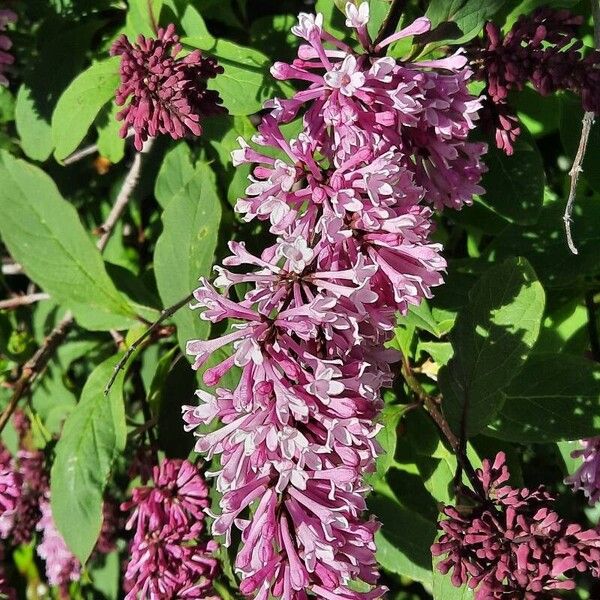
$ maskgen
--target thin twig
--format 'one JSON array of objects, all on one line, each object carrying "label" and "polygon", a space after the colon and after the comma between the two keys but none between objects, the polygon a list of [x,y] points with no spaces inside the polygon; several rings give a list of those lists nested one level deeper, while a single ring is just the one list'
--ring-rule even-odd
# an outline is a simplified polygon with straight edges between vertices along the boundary
[{"label": "thin twig", "polygon": [[129,201],[132,193],[136,186],[140,176],[142,163],[143,154],[149,152],[152,145],[153,139],[147,141],[142,152],[136,152],[133,161],[113,206],[106,220],[99,230],[103,233],[97,243],[98,248],[103,251],[107,244],[113,231],[114,227],[121,216]]},{"label": "thin twig", "polygon": [[391,6],[386,18],[381,27],[373,44],[374,48],[385,39],[391,35],[396,31],[406,3],[406,0],[392,0]]},{"label": "thin twig", "polygon": [[134,438],[143,434],[147,431],[150,430],[158,424],[158,417],[153,417],[141,425],[140,425],[135,429],[131,431],[127,436],[131,438]]},{"label": "thin twig", "polygon": [[96,153],[98,150],[98,144],[93,144],[76,151],[62,161],[62,166],[67,166],[75,163],[92,154]]},{"label": "thin twig", "polygon": [[[33,383],[42,372],[57,349],[67,335],[74,323],[74,318],[70,310],[58,325],[45,340],[30,360],[24,365],[19,378],[14,385],[11,399],[0,416],[0,433],[1,433],[15,410],[19,401],[27,392]],[[135,157],[107,220],[100,228],[103,232],[102,237],[97,241],[96,245],[100,252],[104,251],[115,224],[122,213],[137,182],[140,174],[141,154],[137,152]],[[144,150],[149,150],[148,145]]]},{"label": "thin twig", "polygon": [[[589,111],[584,113],[582,124],[582,129],[578,149],[573,164],[569,173],[571,180],[569,194],[563,218],[568,247],[573,254],[577,255],[578,251],[576,247],[573,239],[571,227],[572,219],[572,214],[576,198],[578,181],[580,175],[583,170],[582,165],[585,158],[587,147],[592,126],[594,122],[595,116],[594,112]],[[600,0],[591,0],[594,29],[594,40],[596,49],[600,49]]]},{"label": "thin twig", "polygon": [[27,391],[36,378],[41,374],[61,342],[65,339],[73,323],[73,318],[72,313],[68,312],[57,326],[44,341],[33,357],[26,362],[19,378],[14,385],[12,397],[0,416],[0,433],[2,432],[11,416],[16,408],[20,399]]},{"label": "thin twig", "polygon": [[50,298],[49,294],[42,292],[36,293],[24,295],[20,295],[9,299],[0,301],[0,310],[5,309],[13,309],[22,306],[26,306],[40,301],[47,300]]},{"label": "thin twig", "polygon": [[[85,147],[81,149],[76,151],[62,161],[62,166],[68,166],[77,162],[90,155],[95,153],[99,151],[98,144],[93,144]],[[125,138],[126,139],[132,137],[135,133],[133,129],[129,129]]]},{"label": "thin twig", "polygon": [[116,365],[110,378],[106,385],[104,392],[107,395],[114,383],[118,374],[124,367],[132,355],[140,346],[163,322],[174,314],[184,306],[194,299],[193,292],[191,294],[179,301],[175,304],[161,311],[159,318],[152,323],[144,332],[144,333],[131,344],[123,356]]},{"label": "thin twig", "polygon": [[595,116],[594,112],[585,112],[582,122],[582,130],[578,149],[573,164],[569,173],[571,180],[569,194],[563,217],[567,241],[570,251],[577,256],[578,251],[573,240],[571,228],[573,207],[575,202],[579,177],[583,170],[582,165],[586,152],[591,130]]},{"label": "thin twig", "polygon": [[17,263],[12,262],[2,263],[1,271],[3,275],[19,275],[23,273],[22,266]]}]

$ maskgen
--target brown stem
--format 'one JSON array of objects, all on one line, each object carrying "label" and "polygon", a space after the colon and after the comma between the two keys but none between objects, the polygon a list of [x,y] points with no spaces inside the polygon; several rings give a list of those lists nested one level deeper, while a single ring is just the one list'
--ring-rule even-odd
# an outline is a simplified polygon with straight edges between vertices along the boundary
[{"label": "brown stem", "polygon": [[24,295],[15,296],[15,297],[0,301],[0,310],[5,309],[14,309],[22,306],[26,306],[41,301],[46,300],[50,298],[49,294],[41,292],[39,293],[35,293]]},{"label": "brown stem", "polygon": [[20,399],[27,391],[31,385],[44,369],[53,355],[55,351],[65,338],[73,325],[73,316],[69,311],[62,320],[44,341],[43,343],[33,356],[24,365],[19,378],[16,382],[13,389],[13,393],[9,402],[0,416],[0,433],[2,432],[11,416],[14,412]]},{"label": "brown stem", "polygon": [[471,464],[466,453],[466,448],[463,449],[460,441],[454,433],[445,418],[439,407],[441,403],[441,397],[434,397],[428,394],[414,375],[407,359],[403,356],[403,362],[402,373],[408,386],[415,394],[424,407],[427,412],[437,426],[441,434],[452,450],[456,457],[458,463],[464,471],[470,482],[474,490],[482,500],[486,498],[485,492],[481,483],[476,474],[475,470]]}]

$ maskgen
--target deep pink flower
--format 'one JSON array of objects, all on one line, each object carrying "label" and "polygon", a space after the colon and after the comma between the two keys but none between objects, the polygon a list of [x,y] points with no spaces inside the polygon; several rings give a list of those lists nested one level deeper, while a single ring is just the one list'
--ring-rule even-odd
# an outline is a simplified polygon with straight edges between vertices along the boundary
[{"label": "deep pink flower", "polygon": [[581,95],[584,110],[599,113],[600,109],[600,71],[596,68],[600,63],[600,51],[592,50],[584,56],[582,42],[577,39],[577,30],[583,21],[582,17],[572,14],[566,10],[556,10],[546,7],[541,7],[529,15],[522,15],[504,37],[497,25],[491,22],[486,24],[483,48],[474,49],[474,63],[477,69],[477,77],[486,82],[486,116],[491,117],[496,131],[496,145],[508,154],[512,154],[514,141],[519,134],[518,122],[507,104],[508,95],[511,90],[522,90],[528,82],[543,96],[562,90],[568,90]]},{"label": "deep pink flower", "polygon": [[16,13],[9,9],[0,9],[0,85],[8,85],[9,82],[4,73],[7,67],[13,64],[14,60],[13,55],[8,52],[12,46],[12,42],[8,36],[1,32],[5,31],[8,24],[16,21],[17,17]]},{"label": "deep pink flower", "polygon": [[0,444],[0,539],[7,539],[13,526],[18,500],[21,494],[22,484],[22,477],[15,469],[10,453]]},{"label": "deep pink flower", "polygon": [[133,531],[133,539],[130,545],[130,557],[123,582],[127,592],[126,599],[148,598],[152,600],[173,600],[181,598],[209,598],[216,600],[216,596],[212,596],[212,584],[217,568],[217,560],[213,557],[218,545],[213,541],[203,541],[199,537],[204,528],[204,511],[208,506],[208,489],[197,467],[186,461],[167,459],[154,468],[152,485],[133,489],[131,501],[124,503],[121,508],[131,513],[126,528]]},{"label": "deep pink flower", "polygon": [[188,130],[194,135],[202,134],[201,119],[206,116],[218,114],[226,111],[219,105],[221,101],[217,92],[207,89],[206,81],[223,72],[214,58],[203,56],[198,49],[180,59],[176,57],[183,51],[174,27],[172,23],[165,29],[158,29],[156,40],[139,35],[134,45],[122,34],[111,48],[111,55],[121,55],[121,84],[117,91],[116,100],[118,105],[127,105],[116,117],[124,122],[120,134],[125,137],[130,127],[135,131],[135,147],[141,151],[144,141],[161,133],[170,135],[174,140],[183,137]]},{"label": "deep pink flower", "polygon": [[443,573],[452,572],[452,581],[457,587],[466,584],[474,590],[476,600],[501,599],[527,600],[554,599],[558,591],[575,589],[573,578],[577,572],[590,571],[594,577],[600,576],[600,534],[593,530],[583,530],[579,525],[568,523],[552,510],[553,499],[542,487],[535,490],[513,488],[505,484],[509,476],[503,453],[499,453],[493,464],[485,459],[478,475],[487,496],[487,501],[469,509],[447,506],[443,512],[447,518],[438,524],[443,533],[432,547],[433,556],[443,556],[437,567]]},{"label": "deep pink flower", "polygon": [[71,581],[78,581],[81,574],[81,566],[79,562],[71,553],[62,537],[56,528],[52,516],[49,495],[47,494],[40,502],[41,518],[35,528],[41,532],[42,538],[37,547],[37,553],[45,562],[47,580],[52,585],[63,587],[67,586]]},{"label": "deep pink flower", "polygon": [[572,458],[582,458],[582,463],[575,473],[564,481],[576,490],[582,490],[588,499],[590,504],[594,504],[600,500],[600,437],[581,441],[583,448],[572,452]]}]

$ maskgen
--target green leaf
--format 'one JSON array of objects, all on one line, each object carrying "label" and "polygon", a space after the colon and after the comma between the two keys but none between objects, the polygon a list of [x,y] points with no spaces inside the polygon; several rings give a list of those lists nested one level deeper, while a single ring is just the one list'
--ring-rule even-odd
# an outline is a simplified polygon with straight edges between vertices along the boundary
[{"label": "green leaf", "polygon": [[13,258],[21,264],[29,277],[52,296],[54,300],[70,309],[81,326],[93,330],[121,329],[133,324],[135,313],[118,291],[107,274],[101,256],[81,224],[76,210],[62,198],[52,179],[42,171],[24,161],[16,159],[3,151],[0,155],[0,234]]},{"label": "green leaf", "polygon": [[103,494],[116,456],[126,447],[126,429],[123,396],[123,370],[118,376],[108,396],[104,396],[104,387],[120,357],[116,354],[101,364],[92,372],[83,389],[80,401],[65,423],[61,437],[56,447],[56,453],[51,472],[51,501],[53,517],[57,527],[73,554],[84,564],[91,554],[99,535],[102,523]]},{"label": "green leaf", "polygon": [[125,151],[125,140],[121,137],[119,133],[121,125],[116,118],[116,114],[122,108],[117,106],[115,102],[111,102],[110,109],[104,112],[105,117],[104,121],[97,126],[98,136],[97,144],[100,155],[107,158],[113,163],[117,163],[124,157]]},{"label": "green leaf", "polygon": [[515,145],[515,150],[513,156],[508,156],[493,143],[488,143],[488,151],[485,157],[485,162],[488,168],[482,179],[482,185],[487,192],[479,199],[481,203],[509,221],[524,224],[535,223],[541,210],[544,196],[544,184],[545,176],[542,158],[537,145],[527,130],[523,127],[522,135],[518,139]]},{"label": "green leaf", "polygon": [[14,120],[15,116],[15,99],[11,91],[7,87],[3,86],[0,89],[0,123],[3,124]]},{"label": "green leaf", "polygon": [[112,57],[94,64],[75,78],[63,93],[59,99],[52,117],[52,135],[55,146],[55,156],[58,161],[65,158],[76,149],[85,136],[89,128],[101,109],[114,95],[119,83],[119,57]]},{"label": "green leaf", "polygon": [[[204,20],[197,8],[192,5],[188,0],[165,0],[163,10],[163,22],[179,22],[181,28],[186,36],[191,36],[205,40],[206,44],[210,45],[214,44],[215,39],[210,33],[207,28]],[[170,16],[167,14],[170,10],[172,14]]]},{"label": "green leaf", "polygon": [[600,365],[582,357],[562,353],[558,354],[535,354],[525,364],[522,370],[512,381],[504,393],[506,400],[497,418],[490,426],[490,434],[506,440],[520,442],[550,442],[575,440],[593,437],[600,434]]},{"label": "green leaf", "polygon": [[433,314],[428,303],[424,300],[418,306],[409,306],[408,313],[404,316],[398,317],[398,324],[410,325],[428,332],[438,338],[442,337],[452,328],[453,322],[451,319],[445,319],[438,321]]},{"label": "green leaf", "polygon": [[375,477],[382,478],[394,463],[394,458],[396,447],[398,434],[397,430],[401,419],[407,409],[407,405],[393,405],[389,406],[385,406],[382,412],[380,420],[383,426],[376,439],[382,448],[382,452],[376,462],[376,468]]},{"label": "green leaf", "polygon": [[15,124],[20,138],[23,151],[29,158],[39,161],[45,161],[50,155],[54,147],[51,126],[40,114],[32,95],[31,89],[24,82],[19,89],[17,96],[15,110]]},{"label": "green leaf", "polygon": [[94,588],[101,592],[106,600],[115,600],[119,597],[120,585],[120,569],[121,567],[119,554],[116,550],[102,557],[102,564],[94,568],[91,572]]},{"label": "green leaf", "polygon": [[432,582],[432,562],[430,547],[434,540],[436,533],[436,525],[417,513],[407,509],[390,498],[376,494],[370,496],[368,502],[370,510],[376,514],[382,525],[375,537],[377,548],[376,559],[381,566],[390,571],[424,583],[430,586]]},{"label": "green leaf", "polygon": [[231,115],[249,115],[258,112],[262,107],[264,101],[275,96],[281,96],[291,89],[289,85],[275,81],[269,71],[272,62],[266,55],[254,49],[241,46],[224,39],[218,39],[214,45],[207,46],[206,41],[201,38],[183,38],[185,44],[206,50],[217,57],[220,65],[224,68],[224,73],[209,81],[208,87],[219,92],[225,106]]},{"label": "green leaf", "polygon": [[509,259],[488,270],[470,292],[468,305],[461,310],[450,336],[455,355],[448,364],[439,371],[438,380],[443,396],[443,410],[455,433],[460,431],[463,412],[466,408],[466,431],[469,437],[479,432],[495,417],[503,402],[502,392],[524,363],[538,336],[544,309],[545,297],[543,289],[530,265],[524,258]]},{"label": "green leaf", "polygon": [[502,6],[506,0],[431,0],[426,11],[426,16],[432,21],[432,29],[442,25],[441,32],[436,32],[436,43],[446,42],[454,44],[463,44],[474,38],[482,29],[486,21],[490,19]]},{"label": "green leaf", "polygon": [[139,34],[143,34],[144,36],[153,38],[157,35],[154,30],[154,22],[159,24],[163,0],[128,0],[128,9],[126,21],[126,34],[131,40],[136,39]]},{"label": "green leaf", "polygon": [[[160,296],[165,306],[170,306],[190,294],[198,285],[199,276],[210,276],[218,234],[221,215],[221,207],[216,188],[214,175],[206,163],[198,163],[195,174],[183,191],[173,198],[163,214],[163,231],[157,242],[154,256],[156,277]],[[184,306],[174,317],[177,328],[180,346],[184,349],[187,341],[191,339],[206,339],[210,329],[209,323],[200,319],[198,313]]]},{"label": "green leaf", "polygon": [[154,194],[162,208],[166,208],[172,199],[183,192],[187,185],[194,175],[195,171],[189,146],[184,140],[175,145],[172,149],[167,152],[161,165],[155,184]]},{"label": "green leaf", "polygon": [[595,287],[594,278],[600,275],[600,263],[598,259],[598,249],[600,241],[600,195],[590,196],[578,195],[573,212],[573,237],[579,253],[575,256],[569,251],[566,242],[563,219],[566,197],[557,198],[547,191],[545,204],[535,225],[523,226],[514,225],[507,227],[490,246],[489,250],[496,260],[516,255],[524,256],[530,261],[545,288],[568,288],[570,292],[578,288]]}]

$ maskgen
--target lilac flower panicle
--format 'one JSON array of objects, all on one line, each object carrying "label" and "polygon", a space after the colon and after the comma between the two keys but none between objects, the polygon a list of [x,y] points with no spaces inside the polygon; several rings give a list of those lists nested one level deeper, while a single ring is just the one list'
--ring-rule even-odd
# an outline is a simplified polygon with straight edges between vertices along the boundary
[{"label": "lilac flower panicle", "polygon": [[51,585],[58,586],[64,589],[71,581],[78,581],[81,574],[81,565],[68,548],[63,538],[56,528],[52,516],[49,494],[46,494],[40,503],[41,518],[37,524],[36,529],[41,532],[41,541],[37,546],[37,553],[45,562],[47,580]]},{"label": "lilac flower panicle", "polygon": [[[392,364],[400,357],[384,345],[391,338],[397,310],[404,313],[440,286],[446,264],[439,244],[432,242],[432,206],[458,208],[483,191],[478,182],[485,168],[480,158],[486,147],[466,140],[477,116],[479,101],[468,93],[466,84],[471,74],[460,52],[445,60],[408,63],[381,56],[379,50],[400,38],[429,30],[429,20],[421,19],[379,44],[374,55],[368,31],[368,3],[346,4],[347,25],[354,28],[364,51],[358,52],[323,30],[323,16],[302,14],[292,31],[303,40],[293,64],[276,63],[271,70],[277,79],[299,79],[307,85],[290,99],[273,99],[251,143],[241,139],[232,156],[234,165],[252,164],[250,184],[235,208],[245,221],[261,220],[274,241],[257,256],[241,242],[231,241],[230,254],[217,269],[214,284],[204,279],[194,295],[201,317],[214,323],[226,320],[236,323],[218,339],[189,341],[187,349],[198,369],[219,349],[227,357],[204,371],[204,384],[217,388],[214,394],[198,390],[199,406],[184,406],[183,417],[188,432],[217,420],[221,427],[197,434],[196,450],[221,462],[212,474],[221,498],[212,531],[230,545],[233,527],[241,531],[241,547],[234,562],[243,595],[259,599],[304,600],[310,596],[331,600],[367,600],[381,597],[386,589],[379,587],[374,538],[379,524],[365,517],[367,486],[364,480],[381,450],[376,440],[382,387],[392,385]],[[290,141],[280,127],[302,114],[302,133]],[[240,368],[240,382],[233,387],[219,386],[233,366]],[[243,283],[249,290],[239,302],[229,298],[229,288]],[[353,579],[367,583],[370,591],[358,592],[351,586]]]},{"label": "lilac flower panicle", "polygon": [[466,584],[475,591],[476,600],[505,599],[510,600],[548,600],[558,598],[561,591],[575,589],[574,574],[589,570],[594,577],[600,576],[600,533],[595,530],[583,530],[579,525],[568,523],[552,510],[553,497],[541,487],[536,490],[513,488],[505,484],[509,476],[503,453],[498,453],[493,464],[485,459],[478,475],[489,500],[467,511],[448,506],[442,511],[447,518],[439,523],[442,533],[437,543],[432,546],[432,555],[442,557],[436,568],[444,574],[450,572],[453,584],[458,587]]},{"label": "lilac flower panicle", "polygon": [[488,22],[485,27],[484,46],[475,52],[478,78],[486,81],[486,100],[483,116],[492,123],[496,130],[496,145],[510,155],[514,152],[514,142],[520,132],[516,115],[507,102],[510,90],[522,90],[529,83],[543,96],[561,90],[569,90],[581,96],[584,110],[600,113],[600,71],[597,67],[600,63],[600,50],[591,50],[584,56],[582,42],[577,39],[577,30],[583,21],[582,17],[573,14],[566,10],[556,10],[546,7],[541,7],[529,15],[522,15],[515,23],[509,32],[504,36],[496,24]]},{"label": "lilac flower panicle", "polygon": [[14,63],[14,56],[9,51],[12,47],[12,41],[4,32],[8,24],[16,21],[17,17],[16,13],[9,9],[0,9],[0,85],[8,85],[8,80],[5,74],[6,68]]},{"label": "lilac flower panicle", "polygon": [[583,448],[572,452],[572,458],[582,458],[582,463],[575,473],[564,481],[575,489],[583,491],[591,506],[600,500],[600,437],[597,437],[581,441]]},{"label": "lilac flower panicle", "polygon": [[22,475],[16,470],[10,454],[0,443],[0,539],[8,539],[13,526],[19,498],[21,494],[22,486]]},{"label": "lilac flower panicle", "polygon": [[154,469],[151,485],[135,488],[130,501],[120,507],[130,514],[126,528],[133,531],[133,537],[130,547],[130,556],[124,579],[127,600],[133,600],[139,598],[155,600],[173,600],[183,598],[205,598],[217,600],[212,590],[212,582],[217,572],[217,560],[213,557],[218,545],[213,541],[204,541],[199,537],[204,531],[204,512],[208,505],[208,488],[197,468],[187,461],[167,459]]},{"label": "lilac flower panicle", "polygon": [[118,38],[111,49],[111,55],[121,55],[121,82],[115,98],[118,105],[127,105],[116,115],[123,123],[120,133],[124,138],[131,127],[135,133],[134,141],[137,149],[142,150],[144,141],[161,133],[170,135],[174,139],[179,139],[188,132],[194,135],[200,135],[202,131],[201,123],[202,117],[224,113],[224,108],[220,106],[221,100],[217,92],[207,89],[207,80],[215,77],[223,71],[214,58],[203,56],[199,49],[179,59],[182,48],[174,25],[170,24],[166,28],[158,30],[156,40],[139,35],[134,45],[123,34]]}]

